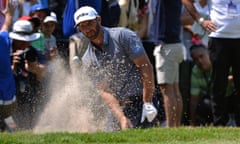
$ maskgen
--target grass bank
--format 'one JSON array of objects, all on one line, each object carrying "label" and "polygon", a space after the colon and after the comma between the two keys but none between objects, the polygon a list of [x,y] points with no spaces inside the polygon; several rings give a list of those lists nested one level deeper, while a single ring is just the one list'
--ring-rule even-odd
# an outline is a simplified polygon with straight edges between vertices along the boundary
[{"label": "grass bank", "polygon": [[27,132],[3,133],[0,134],[0,144],[70,144],[93,143],[122,143],[135,144],[139,143],[148,144],[155,144],[153,143],[160,144],[240,144],[240,128],[218,128],[208,127],[200,128],[182,127],[180,128],[170,128],[172,129],[164,128],[157,128],[141,130],[129,130],[120,132],[108,133],[103,132],[89,133],[77,133],[59,132],[55,133],[35,134],[31,132]]}]

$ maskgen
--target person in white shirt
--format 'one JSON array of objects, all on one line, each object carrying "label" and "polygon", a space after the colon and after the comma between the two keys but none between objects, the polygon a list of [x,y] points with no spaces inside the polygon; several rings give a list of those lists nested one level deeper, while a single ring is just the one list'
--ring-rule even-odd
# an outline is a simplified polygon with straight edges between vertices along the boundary
[{"label": "person in white shirt", "polygon": [[[201,16],[194,6],[192,0],[181,0],[189,12],[196,21],[209,33],[209,37],[208,46],[210,54],[210,58],[213,66],[212,79],[213,83],[212,87],[213,103],[213,118],[215,126],[222,126],[226,125],[228,119],[226,106],[225,105],[224,96],[225,96],[228,79],[227,79],[230,67],[232,67],[233,74],[233,78],[236,91],[236,99],[240,98],[239,94],[240,92],[240,56],[239,58],[240,52],[240,10],[239,8],[240,4],[240,0],[211,0],[210,13],[210,19],[208,20]],[[237,124],[239,126],[240,121],[240,113],[236,114]],[[236,106],[239,112],[240,112],[240,103],[236,103],[231,104]]]}]

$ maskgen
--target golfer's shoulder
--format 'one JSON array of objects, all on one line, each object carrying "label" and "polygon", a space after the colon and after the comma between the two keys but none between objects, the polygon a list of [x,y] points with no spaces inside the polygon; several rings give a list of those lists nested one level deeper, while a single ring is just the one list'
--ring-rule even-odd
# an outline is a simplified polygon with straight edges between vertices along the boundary
[{"label": "golfer's shoulder", "polygon": [[85,38],[83,34],[79,32],[77,33],[76,33],[70,36],[69,39],[71,41],[77,41],[81,40]]},{"label": "golfer's shoulder", "polygon": [[136,35],[136,33],[129,29],[124,27],[113,27],[115,28],[110,28],[108,29],[109,33],[111,36],[111,37],[115,37],[116,39],[116,37],[121,38],[129,38],[133,35]]}]

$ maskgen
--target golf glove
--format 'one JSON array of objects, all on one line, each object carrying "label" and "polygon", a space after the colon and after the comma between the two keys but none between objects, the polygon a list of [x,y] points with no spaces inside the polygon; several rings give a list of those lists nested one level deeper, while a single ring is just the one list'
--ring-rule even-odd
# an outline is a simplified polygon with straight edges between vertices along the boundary
[{"label": "golf glove", "polygon": [[144,103],[143,106],[142,115],[141,119],[141,123],[144,122],[145,118],[147,118],[148,122],[152,122],[152,120],[156,117],[157,113],[157,110],[152,103]]}]

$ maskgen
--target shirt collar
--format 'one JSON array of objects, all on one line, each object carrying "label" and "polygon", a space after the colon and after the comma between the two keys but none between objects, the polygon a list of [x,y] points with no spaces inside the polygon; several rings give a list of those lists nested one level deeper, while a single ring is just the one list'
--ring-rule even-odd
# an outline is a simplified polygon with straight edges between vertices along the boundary
[{"label": "shirt collar", "polygon": [[[109,42],[109,32],[108,32],[106,27],[102,27],[103,31],[103,48],[102,46],[101,50],[96,48],[96,50],[101,51],[106,51],[107,46],[108,48]],[[96,47],[92,44],[91,42],[91,46],[94,47]]]},{"label": "shirt collar", "polygon": [[103,33],[104,39],[104,46],[102,47],[104,47],[109,44],[109,34],[107,30],[107,28],[103,27],[103,31],[104,35]]}]

